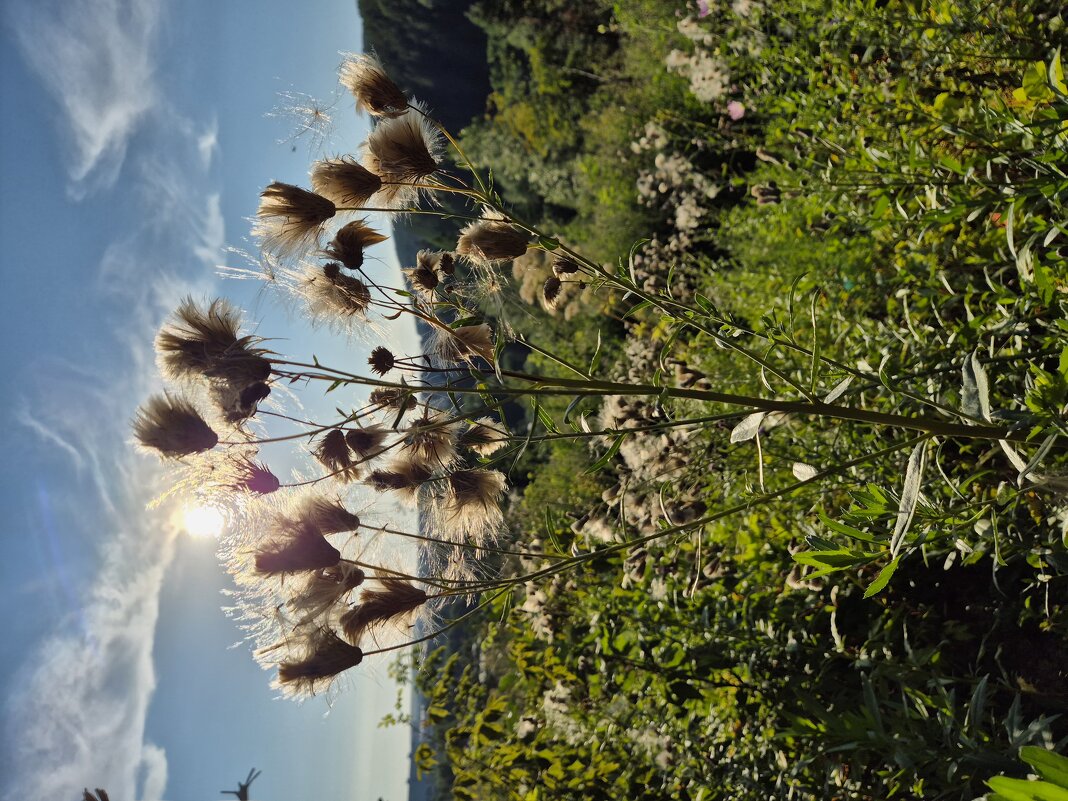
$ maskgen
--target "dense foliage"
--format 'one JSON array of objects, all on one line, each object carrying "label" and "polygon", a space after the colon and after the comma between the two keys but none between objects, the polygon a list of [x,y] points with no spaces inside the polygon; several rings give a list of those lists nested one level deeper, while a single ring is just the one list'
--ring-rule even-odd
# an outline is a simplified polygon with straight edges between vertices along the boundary
[{"label": "dense foliage", "polygon": [[[537,334],[539,346],[576,365],[599,361],[624,381],[674,375],[674,383],[758,394],[785,375],[814,397],[845,397],[899,416],[956,410],[972,422],[1036,420],[1061,434],[1068,387],[1065,310],[1066,88],[1060,58],[1066,22],[1053,6],[1035,1],[717,3],[480,1],[470,13],[487,35],[492,90],[484,114],[465,130],[464,146],[518,213],[609,266],[619,260],[640,285],[701,309],[713,330],[699,333],[644,304],[575,285],[547,312],[537,294],[550,266],[535,251],[516,261],[514,276],[526,308],[495,311],[519,336]],[[428,707],[418,765],[437,774],[442,798],[975,799],[995,772],[1024,775],[1015,754],[1021,746],[1061,747],[1068,733],[1060,717],[1068,700],[1068,613],[1064,439],[1053,434],[1025,444],[910,435],[884,427],[769,415],[616,439],[610,449],[564,438],[525,452],[514,468],[509,527],[519,543],[560,553],[606,551],[577,569],[511,594],[472,624],[460,650],[437,652],[417,666]],[[528,415],[551,430],[586,413],[642,425],[697,413],[684,401],[567,406],[565,399]],[[612,550],[611,545],[723,510],[735,512],[642,547]],[[712,333],[771,361],[782,375],[756,368]],[[559,361],[531,352],[530,372],[559,370]],[[824,479],[775,498],[769,493],[825,471]]]}]

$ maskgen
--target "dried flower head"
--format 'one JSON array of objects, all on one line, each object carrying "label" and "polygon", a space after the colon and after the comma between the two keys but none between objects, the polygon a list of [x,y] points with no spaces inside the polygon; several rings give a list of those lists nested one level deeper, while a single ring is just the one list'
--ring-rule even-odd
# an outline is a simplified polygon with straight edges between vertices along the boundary
[{"label": "dried flower head", "polygon": [[228,384],[217,384],[212,387],[212,396],[227,422],[238,425],[256,414],[259,402],[269,396],[272,388],[266,382],[258,381],[239,390]]},{"label": "dried flower head", "polygon": [[505,476],[498,471],[478,469],[456,471],[448,476],[446,493],[441,509],[440,524],[451,532],[470,539],[479,546],[495,535],[503,519],[499,504],[507,486]]},{"label": "dried flower head", "polygon": [[455,258],[453,254],[448,252],[440,253],[440,257],[437,264],[437,268],[440,273],[445,276],[453,276],[455,272]]},{"label": "dried flower head", "polygon": [[351,450],[364,461],[382,452],[382,447],[390,432],[382,426],[375,425],[361,428],[351,429],[346,432],[346,441]]},{"label": "dried flower head", "polygon": [[296,616],[296,625],[304,625],[326,614],[345,596],[364,582],[365,574],[361,569],[350,563],[342,562],[337,565],[313,572],[286,603],[286,607]]},{"label": "dried flower head", "polygon": [[527,234],[519,230],[506,221],[485,217],[470,223],[462,230],[456,249],[457,253],[479,264],[491,264],[495,262],[511,260],[523,255],[527,250],[529,239]]},{"label": "dried flower head", "polygon": [[324,224],[336,214],[336,208],[333,202],[317,194],[293,185],[274,181],[263,190],[253,234],[260,239],[264,249],[281,256],[292,255],[312,246],[316,242]]},{"label": "dried flower head", "polygon": [[458,438],[458,444],[475,452],[480,456],[490,456],[506,444],[509,438],[508,431],[497,425],[493,418],[485,417],[468,424],[460,434]]},{"label": "dried flower head", "polygon": [[372,471],[366,478],[365,483],[377,491],[394,491],[407,499],[413,499],[417,497],[422,486],[433,477],[433,471],[425,465],[420,463],[414,463],[408,460],[400,459],[392,463],[388,469]]},{"label": "dried flower head", "polygon": [[439,283],[439,279],[437,274],[433,269],[418,263],[416,267],[410,268],[405,268],[403,271],[408,278],[413,290],[424,295],[433,295]]},{"label": "dried flower head", "polygon": [[339,80],[356,98],[358,108],[363,110],[374,116],[390,118],[404,115],[408,109],[407,97],[388,76],[375,56],[370,54],[362,54],[348,56],[339,68]]},{"label": "dried flower head", "polygon": [[[400,208],[414,203],[422,191],[414,185],[429,177],[438,169],[442,147],[440,133],[422,114],[414,111],[399,117],[384,119],[372,130],[364,144],[362,162],[366,168],[380,177],[384,184],[374,201],[389,208]],[[413,108],[422,110],[421,104],[414,104]]]},{"label": "dried flower head", "polygon": [[151,396],[138,410],[133,423],[134,435],[142,446],[155,450],[163,457],[175,458],[209,450],[218,443],[218,436],[207,424],[191,403],[183,398],[164,394]]},{"label": "dried flower head", "polygon": [[310,696],[327,689],[339,674],[361,663],[363,656],[361,649],[348,643],[329,628],[324,627],[296,635],[303,637],[299,642],[280,644],[257,652],[256,656],[263,662],[272,662],[272,655],[287,646],[294,651],[293,655],[278,665],[277,686],[291,696]]},{"label": "dried flower head", "polygon": [[568,254],[560,254],[554,257],[552,264],[552,270],[554,274],[558,278],[573,274],[579,271],[579,266]]},{"label": "dried flower head", "polygon": [[311,174],[312,189],[318,194],[330,200],[338,207],[361,207],[367,204],[371,197],[382,188],[381,178],[367,169],[351,156],[343,156],[339,158],[319,161],[314,164]]},{"label": "dried flower head", "polygon": [[368,359],[368,363],[372,372],[382,377],[394,368],[395,362],[394,354],[387,348],[383,346],[377,346],[372,351]]},{"label": "dried flower head", "polygon": [[321,531],[310,526],[299,525],[282,530],[276,529],[270,541],[255,551],[254,563],[257,573],[264,575],[277,575],[328,568],[337,565],[341,558],[341,554],[325,537]]},{"label": "dried flower head", "polygon": [[365,282],[344,273],[337,262],[328,262],[320,269],[310,265],[303,274],[301,280],[300,292],[307,300],[309,313],[316,319],[334,323],[350,321],[356,318],[364,320],[371,301],[371,293]]},{"label": "dried flower head", "polygon": [[359,475],[358,467],[354,466],[344,433],[341,429],[334,428],[329,431],[319,439],[313,450],[316,459],[330,471],[337,480],[344,483],[355,480]]},{"label": "dried flower head", "polygon": [[427,413],[415,422],[412,427],[402,440],[401,449],[411,461],[433,469],[448,467],[457,460],[456,442],[458,423],[444,416]]},{"label": "dried flower head", "polygon": [[213,300],[204,310],[190,297],[186,297],[179,305],[172,318],[157,335],[155,344],[162,373],[174,381],[202,377],[219,381],[240,391],[251,384],[265,381],[271,375],[271,363],[263,356],[264,350],[253,347],[257,339],[251,336],[239,337],[240,313],[224,299]]},{"label": "dried flower head", "polygon": [[351,270],[357,270],[363,265],[365,248],[384,241],[388,238],[366,224],[366,219],[349,222],[339,230],[329,245],[323,250],[323,254],[329,258],[337,260],[347,268]]},{"label": "dried flower head", "polygon": [[349,642],[359,643],[365,634],[370,633],[391,622],[399,622],[428,601],[426,592],[404,579],[393,577],[375,578],[381,585],[380,589],[364,588],[361,593],[359,603],[340,618],[340,624]]},{"label": "dried flower head", "polygon": [[550,276],[544,283],[542,291],[543,300],[546,306],[550,309],[555,308],[561,294],[562,284],[561,280],[555,276]]},{"label": "dried flower head", "polygon": [[244,457],[236,465],[238,471],[236,479],[232,485],[232,489],[242,489],[252,493],[261,495],[273,493],[280,488],[280,480],[263,464]]},{"label": "dried flower head", "polygon": [[405,412],[415,407],[418,402],[410,391],[396,387],[377,387],[369,394],[369,402],[371,406],[382,408],[390,408],[401,412]]},{"label": "dried flower head", "polygon": [[476,357],[492,363],[494,355],[494,347],[492,331],[487,323],[465,326],[454,329],[436,329],[432,347],[433,352],[440,358],[449,362],[472,362]]},{"label": "dried flower head", "polygon": [[319,495],[312,495],[298,503],[292,517],[302,526],[319,532],[323,534],[330,534],[354,531],[358,529],[360,524],[359,517],[346,509],[337,499],[333,499]]}]

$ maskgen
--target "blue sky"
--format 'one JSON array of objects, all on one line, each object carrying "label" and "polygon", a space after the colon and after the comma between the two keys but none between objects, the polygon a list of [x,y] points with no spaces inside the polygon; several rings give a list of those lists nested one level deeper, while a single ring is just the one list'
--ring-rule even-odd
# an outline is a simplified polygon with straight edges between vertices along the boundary
[{"label": "blue sky", "polygon": [[[382,664],[359,671],[333,703],[280,701],[244,645],[231,648],[241,635],[220,610],[227,581],[215,560],[212,543],[183,536],[169,508],[145,509],[163,486],[159,466],[131,448],[128,423],[138,402],[159,386],[151,350],[153,333],[182,296],[225,294],[248,312],[247,320],[289,354],[352,360],[366,347],[309,332],[248,282],[220,282],[217,265],[246,266],[229,248],[249,249],[248,224],[263,186],[273,179],[305,184],[311,157],[355,150],[365,128],[346,96],[336,104],[334,138],[317,151],[307,135],[289,142],[298,120],[268,115],[284,103],[278,93],[299,91],[330,100],[341,51],[359,51],[363,38],[354,0],[302,3],[262,0],[5,0],[0,13],[0,113],[0,153],[2,260],[0,398],[8,456],[0,465],[5,557],[0,562],[5,647],[0,658],[4,742],[0,752],[0,799],[77,799],[83,786],[107,788],[114,799],[216,800],[254,765],[264,772],[252,787],[255,799],[403,799],[407,768],[407,731],[375,727],[397,697]],[[397,269],[388,244],[379,251],[385,269]]]}]

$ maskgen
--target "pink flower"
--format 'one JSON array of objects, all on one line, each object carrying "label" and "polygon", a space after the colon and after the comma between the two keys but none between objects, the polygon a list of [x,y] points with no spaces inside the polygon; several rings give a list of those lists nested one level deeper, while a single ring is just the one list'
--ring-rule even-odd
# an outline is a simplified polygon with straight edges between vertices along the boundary
[{"label": "pink flower", "polygon": [[698,18],[702,18],[707,16],[711,13],[708,0],[697,0]]},{"label": "pink flower", "polygon": [[727,106],[727,113],[731,120],[737,121],[743,118],[746,110],[744,105],[737,101],[730,101]]}]

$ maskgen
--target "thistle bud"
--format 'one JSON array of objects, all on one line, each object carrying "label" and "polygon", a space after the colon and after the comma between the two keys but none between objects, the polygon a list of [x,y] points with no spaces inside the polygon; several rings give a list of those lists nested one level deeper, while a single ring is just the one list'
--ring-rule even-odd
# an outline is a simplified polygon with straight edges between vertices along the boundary
[{"label": "thistle bud", "polygon": [[378,346],[373,349],[369,357],[368,361],[371,371],[379,376],[383,376],[394,368],[395,360],[393,353],[383,346]]}]

